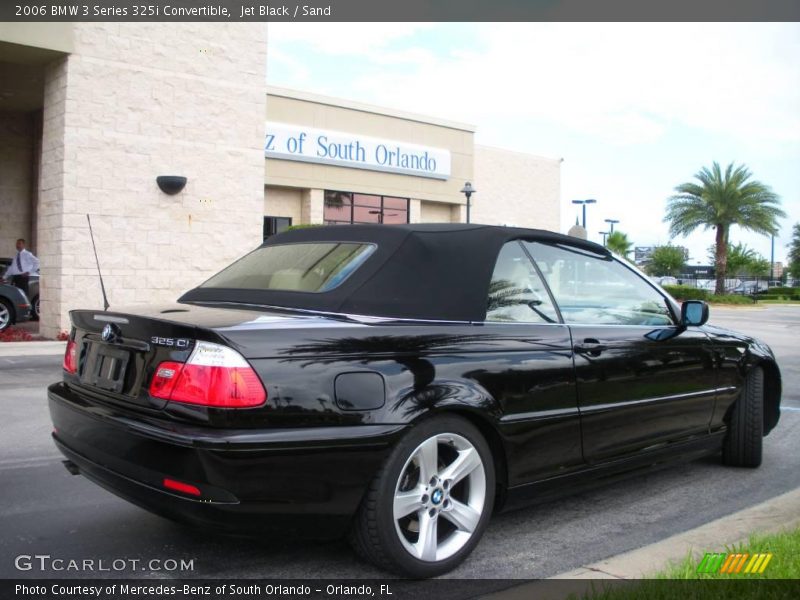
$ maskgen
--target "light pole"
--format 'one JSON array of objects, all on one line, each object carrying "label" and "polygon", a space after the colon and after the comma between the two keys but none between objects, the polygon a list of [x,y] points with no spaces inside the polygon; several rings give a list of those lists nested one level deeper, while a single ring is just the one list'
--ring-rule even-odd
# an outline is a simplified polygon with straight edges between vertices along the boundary
[{"label": "light pole", "polygon": [[605,219],[605,222],[609,223],[610,227],[610,229],[609,233],[613,233],[615,224],[619,223],[621,221],[614,219]]},{"label": "light pole", "polygon": [[607,235],[611,232],[607,231],[601,231],[597,233],[601,234],[603,237],[603,246],[607,245],[606,244],[606,239]]},{"label": "light pole", "polygon": [[774,278],[774,246],[775,238],[774,233],[771,237],[771,249],[770,272],[770,283]]},{"label": "light pole", "polygon": [[473,193],[476,193],[476,190],[468,180],[460,191],[466,196],[466,222],[470,224],[470,209],[471,207],[470,200]]},{"label": "light pole", "polygon": [[593,204],[598,201],[595,199],[587,199],[585,200],[572,200],[572,203],[578,205],[582,205],[582,227],[586,230],[586,204]]}]

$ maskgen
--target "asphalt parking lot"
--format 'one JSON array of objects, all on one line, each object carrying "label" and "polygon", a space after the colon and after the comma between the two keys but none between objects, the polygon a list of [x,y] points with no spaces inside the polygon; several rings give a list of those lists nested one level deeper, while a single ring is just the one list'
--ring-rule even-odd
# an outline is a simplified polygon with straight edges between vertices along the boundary
[{"label": "asphalt parking lot", "polygon": [[[0,463],[0,576],[6,578],[121,576],[125,577],[344,578],[380,577],[384,575],[357,559],[344,542],[302,542],[286,539],[239,539],[212,535],[173,524],[125,502],[80,477],[69,476],[51,442],[45,387],[60,377],[60,356],[34,356],[22,358],[0,357],[0,404],[3,416]],[[755,471],[722,467],[716,457],[676,466],[558,501],[495,516],[483,540],[467,562],[447,577],[468,578],[533,578],[546,577],[645,545],[800,487],[800,391],[800,348],[795,341],[800,334],[800,306],[774,306],[750,308],[712,309],[711,322],[757,336],[773,346],[785,379],[781,422],[765,442],[764,465]],[[17,571],[14,557],[37,554],[70,560],[94,559],[140,561],[120,572],[88,572],[41,570]],[[154,559],[166,566],[169,560],[193,562],[192,571],[157,570]]]}]

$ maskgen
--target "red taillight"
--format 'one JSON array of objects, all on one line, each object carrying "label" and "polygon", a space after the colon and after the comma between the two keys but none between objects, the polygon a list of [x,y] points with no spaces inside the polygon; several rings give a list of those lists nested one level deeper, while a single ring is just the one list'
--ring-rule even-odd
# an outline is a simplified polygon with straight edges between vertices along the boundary
[{"label": "red taillight", "polygon": [[158,398],[169,399],[179,375],[185,365],[182,363],[168,361],[160,363],[151,381],[149,389],[150,395]]},{"label": "red taillight", "polygon": [[158,366],[150,384],[149,391],[151,396],[177,402],[225,408],[242,408],[262,405],[266,400],[266,392],[258,376],[243,357],[230,348],[205,342],[198,342],[188,361],[184,364],[170,361],[163,362]]},{"label": "red taillight", "polygon": [[62,366],[64,370],[71,374],[77,373],[77,345],[74,339],[68,340]]},{"label": "red taillight", "polygon": [[201,492],[196,486],[188,484],[175,480],[167,478],[164,478],[163,485],[165,488],[196,496],[201,496]]}]

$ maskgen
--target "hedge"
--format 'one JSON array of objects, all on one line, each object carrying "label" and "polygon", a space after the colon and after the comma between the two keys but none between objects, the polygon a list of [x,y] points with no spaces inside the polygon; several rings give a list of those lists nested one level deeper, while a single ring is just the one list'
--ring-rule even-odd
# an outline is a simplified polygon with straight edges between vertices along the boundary
[{"label": "hedge", "polygon": [[708,290],[697,288],[690,286],[677,285],[677,286],[668,285],[661,287],[676,299],[680,301],[689,300],[700,300],[716,304],[745,305],[753,303],[753,298],[749,295],[732,294],[722,295],[715,295]]},{"label": "hedge", "polygon": [[711,295],[709,291],[707,290],[690,286],[680,285],[666,285],[662,288],[677,300],[699,300],[708,301]]}]

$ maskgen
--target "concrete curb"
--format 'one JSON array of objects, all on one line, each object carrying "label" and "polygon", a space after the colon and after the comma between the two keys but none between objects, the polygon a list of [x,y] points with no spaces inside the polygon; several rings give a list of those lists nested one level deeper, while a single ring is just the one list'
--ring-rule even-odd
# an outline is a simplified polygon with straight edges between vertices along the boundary
[{"label": "concrete curb", "polygon": [[10,342],[0,343],[0,357],[40,356],[47,355],[63,355],[66,345],[66,341],[41,341],[39,342]]},{"label": "concrete curb", "polygon": [[591,590],[591,582],[581,580],[625,580],[645,578],[667,567],[669,563],[680,561],[691,552],[700,560],[704,552],[723,551],[726,546],[745,541],[752,533],[770,533],[792,529],[800,525],[800,489],[796,489],[754,506],[721,518],[699,527],[670,537],[662,541],[602,560],[580,568],[556,575],[550,579],[575,580],[573,587],[554,586],[547,580],[520,585],[486,597],[506,600],[535,598],[539,600],[559,599],[570,593],[580,597]]}]

